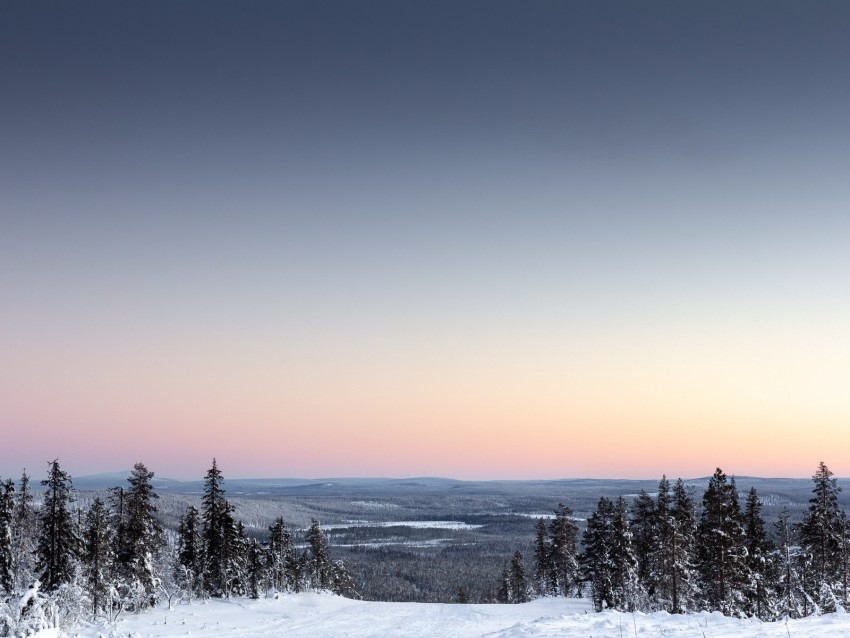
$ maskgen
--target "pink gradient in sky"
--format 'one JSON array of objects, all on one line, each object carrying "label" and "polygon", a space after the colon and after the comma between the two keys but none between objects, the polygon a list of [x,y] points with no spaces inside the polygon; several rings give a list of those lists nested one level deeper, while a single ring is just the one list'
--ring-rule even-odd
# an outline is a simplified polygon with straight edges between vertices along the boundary
[{"label": "pink gradient in sky", "polygon": [[837,475],[850,475],[850,463],[840,451],[850,446],[841,381],[850,372],[844,359],[830,355],[830,338],[801,336],[796,344],[786,340],[781,367],[771,353],[775,335],[747,336],[745,344],[714,328],[702,341],[689,332],[683,341],[670,334],[613,337],[561,351],[528,341],[523,348],[489,342],[489,337],[436,352],[430,349],[398,358],[394,351],[349,352],[347,360],[281,363],[266,342],[263,357],[218,349],[221,359],[180,363],[162,353],[134,358],[135,366],[102,368],[103,360],[78,351],[59,368],[48,365],[56,357],[49,348],[40,361],[30,349],[29,364],[3,380],[3,420],[21,425],[6,430],[0,460],[4,474],[16,476],[24,465],[37,474],[47,460],[58,456],[67,469],[77,475],[110,471],[143,461],[162,478],[200,479],[214,456],[230,477],[435,476],[476,479],[519,478],[704,476],[719,465],[732,475],[808,476],[813,465],[824,459]]},{"label": "pink gradient in sky", "polygon": [[205,3],[56,3],[51,12],[27,2],[3,4],[0,31],[0,476],[17,477],[24,466],[37,476],[54,457],[74,476],[129,468],[140,460],[161,477],[201,478],[215,456],[228,477],[415,476],[517,478],[706,476],[719,466],[730,474],[806,477],[821,459],[839,476],[850,476],[850,117],[849,55],[850,3],[683,3],[509,2],[331,2]]}]

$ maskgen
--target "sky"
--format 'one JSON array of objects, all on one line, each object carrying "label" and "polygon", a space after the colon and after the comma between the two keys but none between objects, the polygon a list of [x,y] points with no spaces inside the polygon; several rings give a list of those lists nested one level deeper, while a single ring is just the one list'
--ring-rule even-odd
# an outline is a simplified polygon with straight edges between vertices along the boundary
[{"label": "sky", "polygon": [[72,476],[127,469],[140,460],[161,477],[201,478],[215,456],[225,477],[436,476],[477,479],[516,478],[706,476],[717,466],[736,475],[810,476],[822,459],[839,476],[850,476],[850,34],[850,4],[843,2],[723,2],[354,0],[51,2],[0,2],[0,476],[41,475],[55,457]]}]

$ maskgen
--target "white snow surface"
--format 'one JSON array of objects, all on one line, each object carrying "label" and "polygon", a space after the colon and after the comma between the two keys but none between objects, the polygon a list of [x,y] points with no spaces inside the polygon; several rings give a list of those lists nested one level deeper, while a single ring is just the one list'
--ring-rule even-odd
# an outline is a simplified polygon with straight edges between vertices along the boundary
[{"label": "white snow surface", "polygon": [[79,638],[237,638],[295,637],[302,638],[534,638],[790,638],[843,638],[850,635],[850,614],[834,614],[775,623],[727,618],[717,613],[682,615],[607,612],[593,614],[587,600],[548,598],[517,605],[473,605],[425,603],[389,603],[357,601],[326,594],[304,593],[259,600],[232,599],[181,604],[170,610],[163,607],[137,615],[130,614],[109,625],[94,625],[71,630],[67,635]]},{"label": "white snow surface", "polygon": [[416,529],[436,529],[459,530],[469,530],[481,528],[483,525],[465,523],[460,521],[400,521],[380,522],[358,521],[351,521],[347,523],[331,524],[323,526],[323,530],[347,529],[361,527],[387,528],[392,527],[406,527]]}]

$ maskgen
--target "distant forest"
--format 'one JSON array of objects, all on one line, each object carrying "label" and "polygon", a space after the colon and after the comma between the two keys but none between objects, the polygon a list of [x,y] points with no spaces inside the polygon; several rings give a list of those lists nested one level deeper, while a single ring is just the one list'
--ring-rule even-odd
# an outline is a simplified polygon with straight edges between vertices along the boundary
[{"label": "distant forest", "polygon": [[[550,519],[537,519],[531,569],[520,551],[505,556],[503,572],[457,586],[455,602],[519,603],[541,596],[588,596],[597,610],[689,612],[707,610],[734,616],[771,620],[837,611],[847,607],[850,560],[850,527],[838,500],[840,489],[827,466],[821,462],[812,478],[814,486],[807,510],[801,522],[791,523],[785,510],[770,528],[762,516],[762,504],[755,487],[740,495],[734,480],[717,468],[700,500],[681,479],[672,484],[663,476],[655,493],[640,492],[634,499],[601,497],[587,521],[576,519],[568,506],[560,503]],[[356,598],[358,580],[343,560],[332,560],[328,538],[315,518],[307,530],[291,531],[279,516],[260,538],[261,528],[249,534],[225,496],[224,481],[215,461],[205,476],[199,507],[188,505],[178,521],[166,527],[158,510],[152,472],[139,462],[130,473],[126,485],[116,487],[77,508],[71,478],[54,459],[37,500],[25,471],[17,485],[9,478],[0,487],[0,636],[24,636],[57,623],[66,628],[91,619],[114,621],[120,614],[203,597],[258,597],[288,592],[325,590]],[[440,576],[454,583],[455,576],[445,573]],[[381,579],[372,572],[365,580]]]}]

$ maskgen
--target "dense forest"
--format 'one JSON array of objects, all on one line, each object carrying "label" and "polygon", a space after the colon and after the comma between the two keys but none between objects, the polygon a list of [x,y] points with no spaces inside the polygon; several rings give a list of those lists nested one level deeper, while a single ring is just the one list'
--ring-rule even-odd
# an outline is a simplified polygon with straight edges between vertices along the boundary
[{"label": "dense forest", "polygon": [[536,595],[590,596],[596,610],[689,612],[702,610],[719,611],[726,615],[773,620],[842,610],[847,606],[850,563],[850,529],[845,512],[838,505],[839,486],[827,466],[821,462],[813,478],[814,490],[803,522],[791,526],[787,512],[780,514],[771,535],[761,514],[762,504],[754,487],[746,495],[742,508],[734,477],[730,478],[719,468],[714,472],[699,504],[680,478],[672,487],[664,476],[654,498],[642,490],[630,505],[624,498],[600,498],[595,512],[587,519],[578,548],[579,528],[569,508],[561,504],[550,523],[538,520],[533,571],[529,577],[519,550],[502,572],[497,596],[501,602],[523,602]]},{"label": "dense forest", "polygon": [[305,535],[306,547],[299,553],[282,518],[275,520],[264,543],[249,537],[224,494],[223,477],[214,460],[206,475],[200,510],[190,505],[176,530],[166,533],[157,515],[157,496],[152,484],[154,473],[138,462],[127,479],[129,486],[113,488],[107,501],[96,497],[86,512],[70,509],[74,499],[71,479],[56,460],[50,463],[40,507],[36,508],[29,478],[24,471],[17,488],[12,480],[5,481],[0,495],[0,636],[26,636],[48,626],[70,626],[92,617],[112,621],[125,611],[140,612],[164,600],[170,605],[183,598],[245,596],[257,598],[270,592],[328,590],[343,595],[354,595],[353,581],[343,561],[332,561],[325,533],[315,519]]},{"label": "dense forest", "polygon": [[[492,542],[474,541],[475,553],[463,542],[443,547],[466,580],[434,563],[427,570],[417,566],[416,581],[451,591],[454,602],[523,602],[539,596],[588,596],[597,610],[690,612],[704,610],[769,620],[836,611],[847,607],[850,560],[850,528],[838,501],[840,489],[827,466],[821,462],[813,477],[814,487],[805,514],[794,521],[785,510],[771,526],[762,517],[762,501],[754,487],[744,493],[719,468],[709,480],[701,499],[680,479],[673,484],[663,477],[652,495],[643,490],[631,498],[602,496],[586,520],[575,516],[570,508],[560,503],[549,518],[525,523],[517,516],[498,525],[527,529],[527,541],[512,555],[494,536]],[[317,520],[291,530],[280,516],[247,527],[236,516],[234,505],[225,496],[223,477],[214,459],[198,499],[166,518],[159,509],[152,473],[141,462],[132,469],[125,485],[82,498],[73,489],[70,476],[53,460],[37,492],[25,471],[17,484],[10,479],[0,485],[0,636],[24,636],[47,626],[69,626],[88,620],[114,621],[121,613],[143,611],[152,606],[209,597],[260,597],[285,592],[326,590],[355,597],[359,587],[370,587],[372,592],[394,592],[394,579],[405,577],[393,567],[410,551],[402,546],[370,548],[359,540],[370,538],[368,527],[323,530]],[[355,561],[356,579],[348,562],[331,559],[330,547],[335,545]],[[469,518],[488,525],[480,531],[496,530],[495,515]],[[414,531],[425,543],[442,533],[428,528]],[[500,577],[494,579],[491,565],[504,564]],[[398,528],[392,534],[411,534],[413,530]],[[382,599],[393,600],[405,595],[392,594]]]}]

